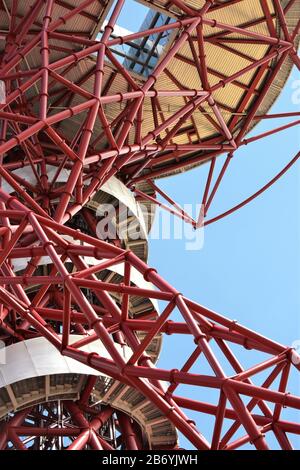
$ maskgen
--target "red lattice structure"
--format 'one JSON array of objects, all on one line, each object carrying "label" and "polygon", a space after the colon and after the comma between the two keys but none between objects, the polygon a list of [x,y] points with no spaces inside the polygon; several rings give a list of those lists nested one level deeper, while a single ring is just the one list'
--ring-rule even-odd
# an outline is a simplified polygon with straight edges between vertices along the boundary
[{"label": "red lattice structure", "polygon": [[[266,338],[227,318],[187,298],[147,265],[145,251],[141,254],[116,237],[106,242],[96,238],[97,218],[92,210],[94,201],[115,178],[133,199],[146,201],[149,208],[158,203],[196,227],[203,225],[202,217],[194,221],[153,180],[207,162],[208,174],[201,202],[206,216],[232,157],[241,146],[299,124],[297,120],[246,140],[246,134],[260,119],[299,118],[299,112],[273,116],[268,111],[294,64],[298,67],[299,1],[184,1],[179,0],[146,2],[150,7],[172,17],[170,23],[120,37],[114,34],[119,16],[127,2],[86,1],[36,0],[30,7],[13,0],[1,6],[1,55],[0,78],[2,84],[0,156],[1,160],[0,216],[1,220],[0,283],[0,330],[8,362],[3,366],[0,386],[0,449],[179,449],[178,432],[196,449],[235,449],[251,443],[256,449],[266,450],[275,444],[286,451],[293,448],[291,436],[300,434],[300,425],[289,418],[300,409],[300,397],[288,392],[289,376],[299,372],[300,358],[296,351]],[[170,32],[169,42],[150,74],[144,77],[125,66],[113,49],[120,44],[131,45],[142,38],[161,34]],[[166,334],[178,349],[178,335],[188,335],[194,350],[178,364],[170,363],[170,369],[161,369],[156,363]],[[12,378],[13,364],[24,347],[36,368],[30,376],[28,361],[18,379]],[[40,365],[35,349],[41,340],[43,349],[50,347],[49,358],[64,361],[56,370]],[[262,189],[237,206],[205,223],[211,222],[231,213],[264,191],[296,162],[298,155]],[[216,160],[226,153],[227,157],[212,186]],[[206,437],[202,429],[207,415],[214,418],[210,435]],[[225,59],[216,70],[210,62],[218,52]],[[248,350],[247,368],[240,365],[240,349]],[[216,403],[209,402],[212,388],[219,395]],[[157,192],[167,200],[169,207],[158,201]],[[157,300],[163,308],[158,315]],[[179,77],[178,68],[187,72]]]}]

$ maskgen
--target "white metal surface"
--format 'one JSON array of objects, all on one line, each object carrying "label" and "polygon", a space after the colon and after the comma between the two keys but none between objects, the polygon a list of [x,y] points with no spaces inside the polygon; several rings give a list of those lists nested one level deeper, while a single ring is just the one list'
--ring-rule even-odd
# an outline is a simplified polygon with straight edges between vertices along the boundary
[{"label": "white metal surface", "polygon": [[[0,365],[0,388],[28,378],[49,375],[74,373],[88,375],[104,375],[94,369],[82,364],[75,360],[61,355],[57,349],[43,337],[38,337],[11,345],[5,348],[5,359],[6,363]],[[89,353],[96,352],[102,357],[110,359],[110,355],[100,341],[101,340],[97,340],[81,348],[83,350]],[[116,344],[116,348],[119,349],[124,358],[130,357],[130,348]],[[76,335],[70,335],[70,343],[74,342],[78,339],[82,339],[82,336]]]}]

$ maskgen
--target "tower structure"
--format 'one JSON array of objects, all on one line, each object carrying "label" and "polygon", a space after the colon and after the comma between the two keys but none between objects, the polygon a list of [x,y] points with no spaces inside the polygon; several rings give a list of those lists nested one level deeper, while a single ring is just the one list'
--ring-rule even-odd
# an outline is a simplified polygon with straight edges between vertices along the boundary
[{"label": "tower structure", "polygon": [[[196,449],[235,449],[251,443],[256,449],[268,449],[275,444],[286,451],[292,448],[291,434],[299,435],[300,427],[287,411],[300,409],[300,396],[289,392],[289,375],[299,373],[300,358],[296,351],[271,340],[185,297],[147,264],[147,234],[151,227],[156,203],[198,228],[234,211],[264,191],[298,159],[299,154],[259,192],[211,220],[205,219],[224,175],[240,147],[300,123],[295,112],[277,116],[267,113],[285,83],[293,64],[299,67],[298,53],[300,0],[142,1],[149,10],[141,31],[126,32],[119,22],[126,8],[135,8],[128,0],[105,1],[37,0],[30,3],[5,0],[1,8],[1,56],[0,219],[0,320],[3,363],[0,367],[0,449],[178,449],[180,434]],[[158,187],[157,179],[206,163],[209,175],[203,185],[203,211],[195,221]],[[189,335],[193,352],[178,365],[170,361],[169,369],[161,369],[157,361],[166,334],[176,341],[177,335]],[[247,139],[246,134],[260,119],[289,118],[288,124]],[[209,437],[202,428],[206,416],[215,417]],[[249,352],[246,368],[238,361],[241,347]],[[220,174],[214,176],[216,160],[226,155]],[[210,402],[210,389],[218,391],[218,402]],[[207,399],[191,398],[190,389]],[[110,230],[106,231],[106,216],[110,215]],[[197,412],[198,420],[191,419],[190,411]],[[164,197],[168,206],[157,197]]]}]

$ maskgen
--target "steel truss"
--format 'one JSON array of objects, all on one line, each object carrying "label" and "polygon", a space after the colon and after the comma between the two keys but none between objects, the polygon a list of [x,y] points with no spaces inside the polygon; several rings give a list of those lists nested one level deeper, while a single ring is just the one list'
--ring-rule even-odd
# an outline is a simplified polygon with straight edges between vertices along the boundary
[{"label": "steel truss", "polygon": [[32,407],[15,414],[13,418],[2,426],[0,442],[3,449],[8,441],[8,449],[25,450],[80,450],[84,449],[95,450],[137,450],[150,448],[140,427],[127,415],[108,406],[101,409],[69,401],[58,401]]},{"label": "steel truss", "polygon": [[[291,30],[285,17],[299,2],[291,0],[283,7],[279,1],[273,0],[274,13],[270,12],[269,1],[260,1],[264,14],[260,22],[266,22],[270,34],[256,33],[251,23],[240,27],[219,22],[209,16],[216,11],[240,3],[236,0],[223,3],[205,1],[198,12],[187,2],[172,0],[176,22],[121,38],[109,38],[124,4],[124,0],[118,0],[99,40],[89,32],[73,33],[71,25],[83,18],[97,22],[90,9],[100,5],[96,0],[77,1],[75,9],[58,0],[35,1],[25,17],[18,12],[18,2],[13,0],[7,10],[8,32],[1,33],[5,41],[0,71],[6,90],[5,102],[0,105],[1,130],[0,145],[2,185],[11,190],[0,188],[1,247],[0,260],[1,339],[8,345],[40,336],[44,337],[65,356],[76,360],[138,391],[150,402],[198,449],[236,449],[250,442],[257,449],[265,450],[272,446],[267,437],[272,434],[279,447],[286,450],[293,449],[289,434],[299,435],[300,425],[285,418],[283,408],[300,409],[300,398],[287,392],[289,375],[300,369],[300,357],[294,350],[266,338],[227,318],[188,299],[133,253],[67,226],[74,216],[80,213],[105,182],[115,175],[136,191],[136,195],[156,204],[156,199],[138,188],[138,184],[146,181],[167,200],[175,213],[196,227],[200,220],[193,220],[167,195],[158,188],[152,179],[210,160],[210,166],[202,200],[206,215],[233,155],[242,146],[298,124],[299,120],[247,140],[245,134],[257,120],[283,116],[260,115],[260,108],[284,62],[290,59],[299,69],[299,60],[296,51],[300,21]],[[1,448],[28,449],[24,436],[35,436],[35,445],[41,435],[49,447],[63,436],[70,436],[69,448],[140,448],[148,445],[142,438],[142,430],[127,416],[108,407],[89,416],[93,385],[89,381],[85,393],[85,405],[61,401],[77,425],[62,432],[28,423],[28,416],[38,411],[32,407],[8,417],[1,431]],[[129,73],[110,51],[112,46],[165,30],[174,30],[173,42],[148,78],[142,81]],[[204,51],[206,43],[216,43],[224,49],[234,42],[241,44],[262,44],[266,46],[264,55],[230,76],[224,76],[211,86]],[[173,78],[177,90],[156,89],[156,83],[170,62],[187,43],[195,53],[193,64],[201,80],[201,89],[185,89]],[[195,346],[176,368],[160,369],[150,358],[146,350],[156,335],[171,335],[176,348],[179,335],[188,335]],[[216,129],[211,138],[179,144],[173,141],[200,110]],[[215,93],[233,83],[246,87],[244,98],[228,122],[222,116],[223,107],[214,99]],[[162,301],[164,308],[159,318],[139,319],[130,316],[129,303],[131,296]],[[122,435],[117,443],[107,442],[101,433],[103,412],[108,420],[116,412],[115,424]],[[186,104],[166,118],[160,110],[160,99],[183,97]],[[124,275],[121,284],[99,280],[101,273],[117,264],[123,266]],[[213,404],[190,397],[195,389],[218,391],[218,404]],[[97,339],[105,346],[110,358],[86,352],[81,348]],[[142,123],[147,99],[151,101],[154,127],[145,133]],[[298,153],[288,166],[256,194],[226,213],[230,213],[251,200],[278,179],[299,158]],[[210,439],[200,433],[204,415],[215,417]],[[148,289],[135,286],[131,275],[135,269],[155,288]],[[93,53],[93,66],[78,80],[70,78]],[[223,167],[212,188],[216,157],[228,153]],[[243,368],[238,359],[240,348],[249,350],[249,366]],[[36,185],[24,179],[21,172],[24,167],[30,168],[36,180]],[[110,92],[117,75],[122,77],[123,84],[121,92]],[[131,350],[129,359],[124,359],[117,348],[123,343]],[[250,71],[254,74],[249,88],[239,80]],[[24,270],[16,271],[13,261],[21,259],[28,264]],[[120,110],[111,120],[106,110],[119,103]],[[200,421],[193,422],[183,410],[198,412]],[[104,80],[108,60],[114,72],[108,80]],[[72,344],[69,336],[75,331],[83,337]],[[41,260],[47,258],[48,271],[39,271]],[[56,13],[63,4],[67,11],[61,17]],[[203,27],[212,28],[211,34],[203,36]],[[198,365],[203,363],[208,371],[205,376]],[[204,105],[210,109],[213,117],[202,110]],[[298,117],[300,113],[286,113],[286,117]],[[94,132],[98,124],[102,130],[97,136]],[[92,90],[85,85],[92,79]],[[170,320],[175,313],[180,320]]]}]

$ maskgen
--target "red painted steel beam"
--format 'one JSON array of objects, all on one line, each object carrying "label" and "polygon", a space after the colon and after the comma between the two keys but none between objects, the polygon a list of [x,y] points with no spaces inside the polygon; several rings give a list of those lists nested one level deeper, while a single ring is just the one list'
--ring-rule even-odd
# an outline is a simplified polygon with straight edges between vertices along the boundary
[{"label": "red painted steel beam", "polygon": [[[255,121],[274,117],[260,113],[260,107],[285,60],[290,57],[298,64],[295,47],[299,24],[290,34],[287,28],[286,15],[294,2],[283,8],[276,2],[281,34],[277,36],[274,18],[266,1],[261,1],[264,18],[236,26],[212,20],[213,12],[237,4],[239,0],[218,4],[208,1],[198,11],[179,0],[172,2],[183,11],[181,18],[171,24],[112,39],[111,33],[124,6],[123,0],[117,2],[99,40],[93,41],[88,33],[72,33],[70,25],[79,17],[95,21],[87,9],[94,4],[94,0],[83,1],[59,18],[54,19],[58,3],[50,0],[45,3],[37,0],[27,15],[17,23],[17,3],[13,2],[10,23],[0,73],[6,84],[6,102],[1,105],[0,176],[12,189],[11,195],[0,188],[0,261],[1,337],[7,342],[43,336],[63,354],[91,367],[141,393],[149,403],[167,417],[174,427],[199,449],[238,448],[251,441],[257,449],[268,449],[263,433],[272,432],[282,449],[291,449],[286,432],[299,433],[299,425],[282,419],[283,406],[299,409],[299,397],[288,394],[288,380],[293,371],[298,372],[300,362],[295,352],[185,298],[153,269],[132,253],[95,238],[95,222],[84,207],[107,180],[116,175],[131,185],[182,167],[211,160],[202,200],[207,210],[212,203],[232,155],[241,146],[297,125],[296,121],[248,139],[244,136]],[[112,54],[108,48],[152,34],[167,32],[175,32],[170,47],[147,79],[137,81]],[[78,427],[68,435],[71,441],[68,449],[113,449],[101,436],[101,428],[114,414],[109,408],[87,420],[88,403],[97,379],[90,377],[77,404],[65,403]],[[165,334],[184,334],[197,344],[192,353],[184,357],[181,369],[161,369],[154,366],[148,354],[154,339]],[[232,33],[242,35],[237,41],[245,50],[235,54],[250,63],[229,76],[219,75],[216,83],[210,85],[210,74],[215,75],[205,62],[206,42],[231,52]],[[173,59],[180,60],[182,46],[190,46],[193,59],[188,65],[195,68],[202,83],[202,89],[190,90],[174,79],[168,69]],[[219,407],[178,397],[174,392],[180,384],[220,390]],[[24,415],[16,414],[3,431],[1,443],[3,449],[10,440],[15,449],[27,449],[20,433],[25,433]],[[127,415],[119,413],[118,424],[125,448],[140,449],[142,441],[140,431]],[[131,319],[131,300],[134,296],[148,301],[156,299],[166,302],[159,318],[153,310],[138,319]],[[183,411],[184,407],[216,416],[211,443],[201,433],[201,424],[197,427]],[[234,110],[215,99],[216,92],[232,84],[246,91],[238,107]],[[268,353],[268,359],[258,359],[252,367],[242,368],[230,347]],[[205,113],[208,106],[214,118],[207,116],[206,122],[215,122],[213,136],[203,141],[196,127],[195,113]],[[174,208],[165,208],[198,227],[202,220],[193,221],[172,198],[150,181],[151,186]],[[258,196],[282,176],[297,160],[298,155],[275,178],[247,200],[214,220],[228,215]],[[124,267],[124,283],[106,282],[104,273],[118,263]],[[71,76],[90,54],[96,54],[92,69],[74,83]],[[100,340],[108,353],[108,359],[80,350],[83,345],[92,345],[94,340]],[[184,97],[182,106],[165,117],[161,99],[172,99]],[[247,53],[247,44],[268,44],[265,55],[255,61]],[[216,157],[225,151],[230,154],[213,187],[212,182]],[[85,218],[90,236],[63,225],[74,224],[74,215]],[[146,108],[145,99],[150,102],[154,129],[143,131],[143,121]],[[26,60],[40,48],[40,68],[23,70]],[[207,376],[191,372],[192,367],[197,367],[199,357],[211,367],[212,373]],[[139,288],[133,281],[135,269],[156,289]],[[160,89],[157,85],[163,74],[172,80],[172,89]],[[13,171],[30,168],[36,180],[36,184]],[[264,22],[270,35],[255,33],[252,27]],[[62,430],[42,430],[48,438],[65,436]],[[121,110],[110,120],[106,109],[118,104]],[[124,87],[119,93],[114,87],[117,75],[123,78]],[[250,85],[241,86],[244,75],[252,72],[254,77]],[[136,187],[136,193],[159,205],[164,205]],[[14,268],[15,260],[28,263],[22,273]],[[129,347],[129,357],[125,359],[120,353],[119,345]],[[228,417],[234,421],[230,429],[224,432],[224,420]],[[198,138],[195,142],[185,129],[187,122]],[[246,434],[235,440],[234,434],[241,426]],[[82,337],[70,345],[70,336],[74,332]],[[276,390],[269,389],[277,376],[280,383]],[[259,377],[260,372],[268,373],[268,378],[261,384]],[[186,143],[176,144],[173,139],[186,136]],[[215,35],[203,33],[216,27],[221,30]],[[41,275],[39,267],[44,258],[48,260]],[[235,112],[230,120],[224,118],[223,112]],[[99,136],[92,136],[100,123],[102,131]],[[31,433],[42,434],[37,426],[32,426]],[[296,113],[284,113],[276,117],[293,117]],[[180,321],[171,320],[175,308]],[[234,375],[225,374],[228,366],[234,369]],[[76,129],[71,126],[76,118],[81,121]],[[106,79],[107,59],[112,62]],[[61,47],[52,46],[53,40],[62,42]],[[275,403],[274,411],[267,406],[268,401]],[[262,415],[252,412],[257,404]],[[240,396],[248,396],[250,400],[247,405]],[[49,165],[55,172],[50,179]],[[167,394],[162,381],[168,382]],[[89,264],[86,257],[93,258],[93,264]],[[66,136],[66,125],[71,134]]]}]

